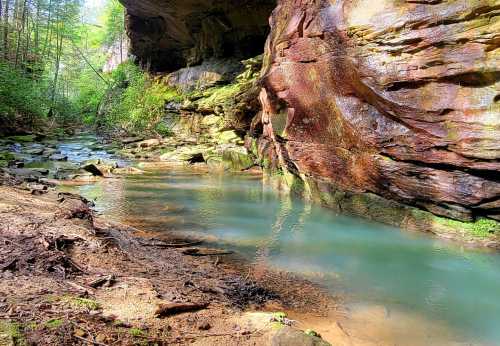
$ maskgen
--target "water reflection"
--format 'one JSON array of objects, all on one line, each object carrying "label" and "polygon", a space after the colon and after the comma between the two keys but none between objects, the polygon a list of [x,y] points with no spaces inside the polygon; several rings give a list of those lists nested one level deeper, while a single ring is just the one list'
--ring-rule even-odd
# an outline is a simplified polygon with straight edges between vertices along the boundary
[{"label": "water reflection", "polygon": [[[105,181],[99,184],[81,187],[82,194],[95,198],[99,210],[108,215],[150,230],[186,232],[216,240],[223,245],[237,249],[262,268],[273,266],[308,276],[337,292],[342,291],[353,302],[363,302],[383,306],[389,319],[407,313],[448,326],[453,330],[449,341],[485,341],[496,345],[500,338],[500,254],[463,249],[459,246],[434,239],[425,235],[403,232],[383,226],[336,214],[329,210],[286,196],[279,196],[253,177],[241,175],[203,175],[177,171],[136,176],[121,180]],[[406,327],[408,333],[415,332],[410,322]]]}]

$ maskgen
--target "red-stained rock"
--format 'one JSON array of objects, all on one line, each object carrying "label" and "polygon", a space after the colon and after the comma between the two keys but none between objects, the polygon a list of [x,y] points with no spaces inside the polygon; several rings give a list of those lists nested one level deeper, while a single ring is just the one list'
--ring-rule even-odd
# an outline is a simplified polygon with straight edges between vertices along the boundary
[{"label": "red-stained rock", "polygon": [[281,0],[270,18],[271,31],[266,47],[263,75],[263,90],[261,94],[263,133],[274,140],[281,162],[296,174],[333,184],[342,190],[360,193],[370,192],[411,205],[415,205],[441,215],[462,219],[470,218],[470,210],[476,215],[497,214],[500,195],[500,29],[500,7],[496,1],[377,1],[369,0],[347,1]]},{"label": "red-stained rock", "polygon": [[[483,215],[500,220],[500,5],[496,0],[280,0],[269,21],[271,31],[266,43],[260,96],[262,111],[252,122],[246,144],[258,157],[262,166],[284,168],[286,180],[292,185],[299,186],[312,197],[338,209],[410,228],[420,229],[431,228],[432,218],[423,220],[419,209],[467,222]],[[212,58],[248,56],[259,45],[266,30],[263,20],[275,5],[271,0],[175,1],[156,0],[138,1],[120,0],[127,6],[127,27],[133,53],[143,62],[149,62],[153,70],[171,70]]]}]

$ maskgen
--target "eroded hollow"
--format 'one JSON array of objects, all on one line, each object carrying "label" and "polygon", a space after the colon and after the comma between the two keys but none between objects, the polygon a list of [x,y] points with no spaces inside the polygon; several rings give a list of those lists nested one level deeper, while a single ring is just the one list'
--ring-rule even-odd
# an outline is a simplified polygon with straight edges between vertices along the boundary
[{"label": "eroded hollow", "polygon": [[227,58],[244,59],[252,57],[262,53],[269,30],[268,19],[277,2],[273,0],[244,1],[240,0],[197,0],[170,1],[162,0],[149,0],[143,1],[121,0],[127,9],[126,21],[127,29],[131,42],[131,53],[137,58],[137,62],[155,72],[170,72],[183,67],[197,65],[208,59],[223,59]]}]

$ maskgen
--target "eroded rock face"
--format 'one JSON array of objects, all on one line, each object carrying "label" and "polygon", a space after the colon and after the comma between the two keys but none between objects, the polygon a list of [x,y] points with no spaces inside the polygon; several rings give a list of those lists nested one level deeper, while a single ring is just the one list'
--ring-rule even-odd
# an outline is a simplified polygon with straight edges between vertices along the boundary
[{"label": "eroded rock face", "polygon": [[[481,215],[500,220],[500,3],[496,0],[279,0],[269,20],[271,30],[266,43],[260,97],[262,112],[252,122],[246,146],[259,156],[262,166],[286,168],[286,180],[305,186],[304,190],[341,209],[409,228],[430,229],[433,218],[421,225],[421,210],[463,221],[472,221]],[[121,0],[127,7],[127,26],[133,54],[156,71],[169,71],[206,62],[199,67],[182,70],[170,76],[174,83],[195,84],[203,75],[211,83],[223,82],[224,69],[206,69],[207,61],[226,61],[220,58],[238,59],[259,54],[268,29],[267,18],[276,4],[269,0],[199,0],[149,0],[141,1]]]},{"label": "eroded rock face", "polygon": [[127,8],[126,24],[128,34],[131,40],[131,53],[137,57],[142,64],[148,64],[153,71],[172,71],[190,65],[196,65],[209,58],[224,58],[231,57],[239,59],[249,58],[262,53],[263,45],[269,31],[268,18],[276,3],[275,0],[186,0],[182,1],[162,0],[120,0]]},{"label": "eroded rock face", "polygon": [[368,192],[456,219],[469,220],[478,215],[488,215],[498,219],[500,201],[500,2],[492,0],[379,0],[335,0],[281,0],[270,18],[271,31],[266,47],[263,76],[263,89],[260,96],[263,108],[264,135],[274,141],[281,164],[291,172],[304,178],[332,184],[342,190],[358,193]]}]

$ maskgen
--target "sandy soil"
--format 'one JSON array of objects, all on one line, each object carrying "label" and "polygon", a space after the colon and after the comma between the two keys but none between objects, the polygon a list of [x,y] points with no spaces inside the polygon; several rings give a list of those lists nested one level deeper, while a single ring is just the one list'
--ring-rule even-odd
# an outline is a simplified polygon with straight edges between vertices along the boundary
[{"label": "sandy soil", "polygon": [[[69,345],[159,345],[182,344],[209,345],[271,345],[277,324],[270,322],[274,312],[285,311],[297,318],[301,316],[312,316],[311,325],[286,321],[296,328],[305,329],[327,324],[333,328],[325,328],[325,339],[350,344],[340,324],[328,316],[337,311],[337,300],[311,283],[288,274],[254,268],[239,258],[224,251],[207,248],[189,239],[160,238],[156,235],[95,217],[91,209],[79,196],[51,191],[40,196],[33,196],[30,192],[12,187],[0,186],[0,344]],[[173,303],[193,311],[179,313],[168,311],[160,316],[158,308]]]}]

